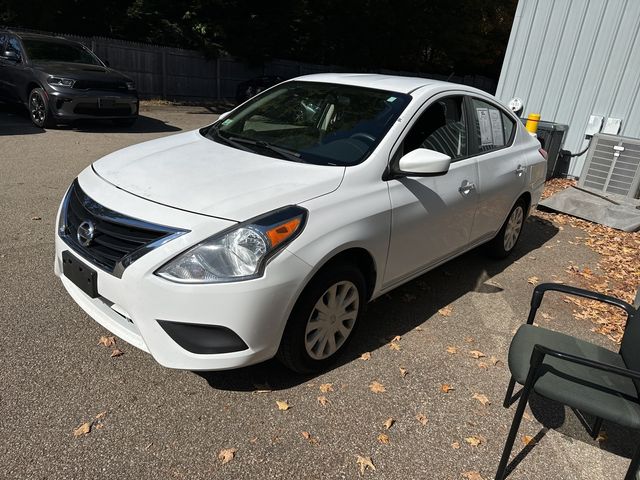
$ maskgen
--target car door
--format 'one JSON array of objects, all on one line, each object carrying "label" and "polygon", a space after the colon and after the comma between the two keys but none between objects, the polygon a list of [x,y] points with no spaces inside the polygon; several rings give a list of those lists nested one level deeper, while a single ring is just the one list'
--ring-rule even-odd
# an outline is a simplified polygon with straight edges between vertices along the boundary
[{"label": "car door", "polygon": [[526,163],[522,153],[512,146],[516,130],[515,120],[496,104],[485,99],[469,97],[468,102],[472,126],[469,146],[471,153],[477,157],[479,176],[477,185],[478,189],[478,208],[471,236],[473,241],[477,242],[491,238],[498,232],[514,204],[525,189]]},{"label": "car door", "polygon": [[469,244],[477,203],[477,193],[475,189],[478,178],[476,158],[469,157],[467,145],[468,134],[467,130],[468,118],[464,96],[445,94],[432,99],[419,111],[394,155],[392,162],[398,162],[401,156],[417,148],[426,148],[447,154],[453,159],[447,174],[429,177],[418,177],[406,176],[388,181],[392,212],[391,235],[384,284],[391,286],[440,263],[465,249]]},{"label": "car door", "polygon": [[14,101],[26,102],[26,92],[28,69],[25,63],[26,59],[22,46],[18,38],[10,34],[6,46],[6,50],[14,52],[18,55],[19,61],[5,61],[3,65],[3,77],[6,86],[8,98]]}]

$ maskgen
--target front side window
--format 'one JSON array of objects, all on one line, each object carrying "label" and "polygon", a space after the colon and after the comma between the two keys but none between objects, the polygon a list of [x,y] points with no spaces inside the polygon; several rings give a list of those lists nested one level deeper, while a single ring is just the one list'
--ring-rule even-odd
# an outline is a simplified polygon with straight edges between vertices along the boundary
[{"label": "front side window", "polygon": [[87,49],[79,45],[57,41],[51,41],[32,39],[24,39],[23,42],[29,58],[32,61],[50,61],[98,65],[103,66],[98,58]]},{"label": "front side window", "polygon": [[497,107],[491,104],[475,98],[471,99],[473,110],[472,115],[475,125],[474,131],[475,141],[475,149],[474,153],[485,153],[505,147],[511,143],[515,128],[515,122]]},{"label": "front side window", "polygon": [[16,53],[22,57],[23,56],[22,51],[22,49],[19,42],[17,38],[14,37],[10,37],[8,42],[7,45],[7,50],[12,51]]},{"label": "front side window", "polygon": [[425,110],[411,128],[403,143],[403,155],[418,148],[424,148],[437,151],[445,154],[455,161],[467,156],[467,133],[464,109],[464,98],[460,96],[452,96],[436,100]]},{"label": "front side window", "polygon": [[279,158],[306,163],[344,166],[357,164],[365,160],[382,139],[412,98],[405,94],[354,86],[325,83],[292,81],[280,85],[251,100],[222,120],[202,132],[211,140],[237,148]]}]

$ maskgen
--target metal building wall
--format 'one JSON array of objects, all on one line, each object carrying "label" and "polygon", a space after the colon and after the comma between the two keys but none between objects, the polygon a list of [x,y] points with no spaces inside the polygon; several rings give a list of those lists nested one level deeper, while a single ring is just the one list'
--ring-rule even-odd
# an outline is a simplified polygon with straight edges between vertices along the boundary
[{"label": "metal building wall", "polygon": [[[620,135],[640,138],[640,0],[519,0],[496,93],[497,97],[505,104],[514,96],[522,98],[525,107],[524,114],[539,112],[544,120],[568,124],[569,129],[564,148],[575,153],[587,146],[584,135],[590,114],[623,119]],[[586,154],[572,161],[569,174],[579,177]]]}]

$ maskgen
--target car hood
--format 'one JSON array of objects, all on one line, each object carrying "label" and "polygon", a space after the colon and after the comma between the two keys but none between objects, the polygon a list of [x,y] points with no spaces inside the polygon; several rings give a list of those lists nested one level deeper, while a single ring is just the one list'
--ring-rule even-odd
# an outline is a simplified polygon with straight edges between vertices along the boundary
[{"label": "car hood", "polygon": [[157,203],[195,213],[237,221],[243,221],[283,206],[297,204],[331,192],[338,188],[343,178],[345,167],[325,166],[306,164],[259,155],[223,145],[203,137],[198,130],[147,142],[120,150],[104,157],[93,164],[93,169],[100,177],[119,188],[140,197]]},{"label": "car hood", "polygon": [[87,80],[101,80],[106,81],[121,80],[131,80],[127,76],[111,68],[95,65],[77,63],[42,61],[33,61],[32,67],[45,73],[54,76],[63,76],[67,78]]}]

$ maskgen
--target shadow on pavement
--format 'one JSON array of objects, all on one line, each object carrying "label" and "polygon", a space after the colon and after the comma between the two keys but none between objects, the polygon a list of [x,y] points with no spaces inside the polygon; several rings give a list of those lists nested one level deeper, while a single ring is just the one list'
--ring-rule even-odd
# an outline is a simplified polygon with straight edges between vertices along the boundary
[{"label": "shadow on pavement", "polygon": [[[489,295],[500,292],[502,288],[486,283],[493,277],[530,252],[540,247],[557,234],[558,229],[549,222],[538,217],[530,217],[526,222],[524,234],[510,258],[497,261],[489,258],[478,248],[447,263],[378,298],[369,304],[360,326],[366,324],[366,333],[363,328],[356,332],[353,340],[332,368],[337,368],[360,357],[361,353],[373,351],[386,344],[395,336],[407,333],[431,317],[440,309],[450,304],[467,293],[473,291]],[[310,376],[297,375],[287,370],[274,360],[261,364],[226,372],[194,372],[207,380],[211,387],[216,389],[238,391],[254,391],[261,385],[267,385],[270,390],[286,389],[309,380]],[[402,300],[412,298],[410,303]]]},{"label": "shadow on pavement", "polygon": [[0,103],[0,136],[19,135],[27,135],[45,133],[42,129],[35,127],[30,121],[24,108],[19,105]]}]

